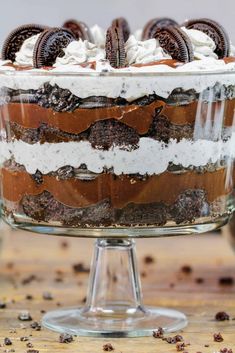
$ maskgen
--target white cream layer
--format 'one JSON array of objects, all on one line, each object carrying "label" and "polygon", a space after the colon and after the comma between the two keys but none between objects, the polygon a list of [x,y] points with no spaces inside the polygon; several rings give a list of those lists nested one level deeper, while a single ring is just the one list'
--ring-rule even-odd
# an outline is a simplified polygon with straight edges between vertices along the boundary
[{"label": "white cream layer", "polygon": [[[208,58],[203,60],[194,61],[176,69],[164,65],[144,67],[143,69],[133,67],[109,73],[106,73],[106,65],[100,65],[100,72],[95,72],[91,69],[83,69],[78,65],[67,66],[56,68],[49,72],[44,70],[32,70],[25,72],[24,71],[15,73],[11,71],[2,75],[0,69],[0,87],[7,87],[13,89],[18,89],[27,90],[31,89],[38,90],[44,83],[49,82],[52,86],[57,85],[62,88],[70,90],[76,97],[85,98],[92,96],[104,96],[110,98],[114,98],[121,97],[130,102],[146,95],[156,94],[163,98],[167,98],[175,88],[181,88],[184,90],[194,89],[198,94],[209,87],[213,87],[217,83],[227,86],[231,85],[235,86],[235,62],[226,65],[222,60],[217,60],[212,58]],[[215,72],[209,74],[204,74],[200,72],[213,67]],[[221,73],[218,72],[224,70],[227,72]],[[193,72],[197,69],[197,73]]]},{"label": "white cream layer", "polygon": [[215,163],[226,157],[231,158],[235,158],[235,133],[233,133],[232,138],[225,142],[220,141],[216,142],[205,140],[192,141],[184,139],[179,142],[175,140],[171,140],[168,145],[150,138],[141,138],[137,149],[130,151],[114,146],[107,151],[94,149],[88,141],[60,143],[48,143],[42,144],[38,143],[31,145],[21,141],[15,141],[10,143],[2,142],[1,147],[1,156],[3,162],[13,157],[16,162],[24,166],[29,174],[33,174],[38,170],[44,174],[55,171],[62,167],[69,165],[76,168],[83,164],[87,165],[88,170],[95,173],[102,173],[105,168],[109,169],[113,167],[113,172],[117,175],[138,173],[142,175],[160,174],[166,171],[170,162],[177,165],[181,165],[186,168],[192,166],[197,167],[204,166],[208,163]]}]

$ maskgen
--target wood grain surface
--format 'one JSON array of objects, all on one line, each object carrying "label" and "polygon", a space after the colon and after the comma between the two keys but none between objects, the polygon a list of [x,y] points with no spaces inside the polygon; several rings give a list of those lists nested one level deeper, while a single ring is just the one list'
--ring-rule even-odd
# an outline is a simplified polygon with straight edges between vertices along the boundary
[{"label": "wood grain surface", "polygon": [[[0,261],[0,301],[6,302],[6,309],[0,309],[0,352],[14,352],[23,353],[34,349],[40,352],[56,353],[60,352],[83,353],[96,353],[103,352],[103,345],[108,342],[113,344],[116,353],[166,353],[177,352],[176,345],[152,337],[132,339],[99,339],[75,337],[73,342],[69,344],[59,343],[59,334],[44,329],[37,331],[30,328],[30,322],[22,322],[18,320],[19,313],[23,310],[28,310],[35,321],[40,321],[42,309],[46,311],[63,306],[76,306],[81,305],[85,298],[88,279],[88,273],[74,273],[73,264],[82,263],[88,268],[91,256],[93,241],[84,239],[70,239],[37,235],[20,231],[13,231],[5,225],[1,223],[0,238],[2,239]],[[212,233],[207,235],[156,239],[137,240],[137,246],[140,271],[142,275],[142,285],[146,304],[150,305],[171,307],[185,312],[189,319],[189,326],[181,333],[186,343],[191,343],[184,350],[190,353],[200,352],[205,353],[217,352],[226,347],[235,350],[235,319],[235,288],[235,284],[223,285],[219,284],[220,278],[228,277],[235,280],[235,254],[225,238],[219,233]],[[217,311],[226,311],[230,316],[230,321],[217,322],[214,318]],[[225,340],[220,343],[214,342],[213,334],[220,332]],[[43,300],[43,292],[51,292],[53,300]],[[190,274],[183,273],[182,268],[185,264],[193,269]],[[154,262],[146,265],[145,256],[153,256]],[[4,340],[7,336],[12,342],[12,346],[4,346]],[[23,342],[19,339],[24,336],[28,337],[29,341]],[[25,346],[29,342],[33,344],[33,349]],[[225,233],[229,231],[227,227]]]}]

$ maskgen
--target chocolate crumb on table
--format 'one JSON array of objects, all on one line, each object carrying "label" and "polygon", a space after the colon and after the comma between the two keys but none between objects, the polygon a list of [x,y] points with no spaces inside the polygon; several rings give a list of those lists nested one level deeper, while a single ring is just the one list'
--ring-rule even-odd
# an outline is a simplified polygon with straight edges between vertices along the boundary
[{"label": "chocolate crumb on table", "polygon": [[144,258],[144,263],[146,264],[150,264],[155,262],[155,261],[154,257],[150,255],[146,255]]},{"label": "chocolate crumb on table", "polygon": [[12,342],[7,336],[4,340],[4,345],[8,346],[13,344],[12,343]]},{"label": "chocolate crumb on table", "polygon": [[20,336],[20,340],[21,342],[25,342],[29,341],[29,338],[25,336],[21,337]]},{"label": "chocolate crumb on table", "polygon": [[156,338],[162,339],[164,336],[164,332],[163,328],[159,327],[156,331],[153,331],[153,337]]},{"label": "chocolate crumb on table", "polygon": [[234,278],[232,277],[228,276],[226,277],[220,277],[219,280],[219,285],[226,286],[233,286],[234,284]]},{"label": "chocolate crumb on table", "polygon": [[69,334],[64,333],[60,335],[59,338],[59,342],[61,343],[65,343],[67,344],[73,342],[74,340],[73,336]]},{"label": "chocolate crumb on table", "polygon": [[233,353],[233,350],[230,348],[223,348],[222,350],[221,348],[219,352],[222,353]]},{"label": "chocolate crumb on table", "polygon": [[176,350],[179,351],[184,351],[185,347],[185,343],[184,342],[180,342],[176,344]]},{"label": "chocolate crumb on table", "polygon": [[5,302],[1,301],[0,302],[0,309],[5,309],[7,306]]},{"label": "chocolate crumb on table", "polygon": [[201,284],[205,282],[204,278],[199,277],[195,279],[195,281],[197,284]]},{"label": "chocolate crumb on table", "polygon": [[26,344],[27,348],[33,348],[33,344],[30,342],[29,342]]},{"label": "chocolate crumb on table", "polygon": [[183,342],[184,339],[183,338],[181,335],[177,335],[172,337],[163,338],[163,340],[170,344],[174,344],[178,342]]},{"label": "chocolate crumb on table", "polygon": [[89,273],[90,271],[90,269],[85,267],[83,263],[76,263],[78,264],[74,264],[73,267],[73,271],[76,273]]},{"label": "chocolate crumb on table", "polygon": [[216,333],[212,336],[214,337],[214,341],[217,342],[222,342],[224,340],[221,334],[220,333]]},{"label": "chocolate crumb on table", "polygon": [[107,352],[114,351],[115,350],[113,346],[111,345],[113,344],[108,343],[104,345],[103,346],[103,351],[109,351]]},{"label": "chocolate crumb on table", "polygon": [[181,267],[181,272],[183,272],[185,274],[191,274],[193,271],[192,267],[189,265],[185,265]]},{"label": "chocolate crumb on table", "polygon": [[26,351],[28,352],[26,353],[39,353],[39,350],[32,349],[30,349]]},{"label": "chocolate crumb on table", "polygon": [[41,325],[37,322],[36,321],[34,322],[29,326],[36,331],[41,331]]},{"label": "chocolate crumb on table", "polygon": [[222,312],[218,312],[215,316],[215,320],[218,321],[223,321],[230,320],[230,319],[229,315],[225,312],[221,311]]}]

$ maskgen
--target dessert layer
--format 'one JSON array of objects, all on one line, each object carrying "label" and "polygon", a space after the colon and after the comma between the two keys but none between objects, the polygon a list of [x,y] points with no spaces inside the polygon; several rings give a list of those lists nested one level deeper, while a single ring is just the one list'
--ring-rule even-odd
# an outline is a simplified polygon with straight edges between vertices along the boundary
[{"label": "dessert layer", "polygon": [[162,226],[171,221],[177,224],[187,223],[191,223],[197,218],[210,216],[210,205],[207,201],[205,192],[202,190],[187,190],[179,195],[173,204],[169,205],[162,202],[146,204],[137,204],[131,203],[122,209],[115,209],[110,203],[108,199],[85,208],[72,208],[58,202],[50,193],[46,191],[39,195],[35,196],[29,195],[25,195],[19,204],[11,205],[5,200],[5,204],[4,209],[6,214],[14,215],[15,212],[28,216],[34,221],[43,222],[58,222],[63,225],[74,227],[75,226],[97,226],[95,227],[108,226],[137,225],[141,226],[145,225]]},{"label": "dessert layer", "polygon": [[[102,96],[114,99],[120,97],[126,99],[129,103],[142,97],[154,94],[167,99],[174,90],[178,88],[185,91],[192,90],[199,94],[211,87],[211,92],[218,83],[221,89],[232,89],[234,98],[234,86],[235,62],[227,64],[222,60],[217,60],[210,58],[202,60],[197,60],[187,64],[177,67],[176,69],[166,65],[158,65],[146,66],[142,68],[136,67],[131,67],[124,69],[112,70],[108,72],[108,68],[102,65],[96,71],[89,68],[84,68],[78,65],[73,65],[56,68],[51,70],[37,69],[17,71],[12,67],[0,66],[1,72],[0,71],[1,86],[16,90],[38,90],[45,84],[56,85],[61,88],[69,90],[70,92],[81,99],[93,96]],[[209,73],[205,72],[207,69]]]},{"label": "dessert layer", "polygon": [[111,174],[101,174],[90,179],[81,180],[71,175],[67,174],[67,178],[60,178],[56,176],[48,175],[43,175],[38,172],[32,176],[20,168],[10,168],[2,167],[2,180],[3,198],[12,202],[19,202],[27,195],[35,196],[47,191],[59,202],[67,206],[76,208],[83,207],[87,207],[102,202],[107,199],[113,207],[119,209],[125,207],[131,203],[138,204],[163,203],[170,204],[174,203],[179,195],[189,189],[201,189],[205,192],[208,202],[212,202],[219,197],[229,194],[233,191],[233,187],[228,169],[223,168],[213,172],[198,173],[194,172],[185,172],[181,174],[166,172],[160,175],[142,178],[133,175],[127,175],[115,176]]},{"label": "dessert layer", "polygon": [[[9,117],[6,120],[17,124],[26,129],[39,129],[43,124],[69,134],[79,134],[89,129],[96,122],[114,119],[119,122],[124,124],[133,129],[140,135],[146,135],[153,126],[155,118],[160,114],[168,119],[169,124],[174,124],[177,129],[177,125],[180,129],[182,125],[191,125],[192,131],[195,123],[200,124],[202,129],[205,124],[209,122],[215,126],[217,121],[219,125],[229,127],[233,126],[235,103],[235,99],[221,102],[216,102],[209,104],[201,102],[193,102],[189,104],[180,106],[171,105],[167,105],[163,102],[157,100],[146,106],[130,105],[122,107],[118,106],[95,109],[84,109],[80,108],[73,112],[56,112],[49,108],[42,107],[35,104],[27,103],[22,104],[18,103],[11,103],[6,106],[1,106],[0,111],[1,115]],[[154,132],[159,135],[162,132],[158,129]]]},{"label": "dessert layer", "polygon": [[226,141],[214,141],[198,139],[194,141],[183,139],[178,142],[171,139],[168,144],[148,137],[141,137],[135,149],[124,146],[122,147],[114,145],[107,150],[102,150],[92,147],[91,143],[87,141],[54,143],[34,144],[29,144],[22,141],[1,142],[1,151],[2,163],[12,158],[17,163],[24,166],[29,174],[34,174],[38,169],[42,174],[46,174],[68,165],[77,168],[85,163],[88,170],[95,173],[101,173],[106,170],[111,170],[115,175],[128,174],[152,175],[165,172],[170,164],[180,165],[184,168],[205,166],[209,163],[216,163],[233,157],[235,152],[235,133]]}]

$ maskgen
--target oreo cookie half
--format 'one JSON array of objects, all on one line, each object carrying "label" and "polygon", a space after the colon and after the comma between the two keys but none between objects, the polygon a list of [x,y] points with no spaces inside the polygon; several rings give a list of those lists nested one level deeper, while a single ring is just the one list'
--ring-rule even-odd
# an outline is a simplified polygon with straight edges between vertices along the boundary
[{"label": "oreo cookie half", "polygon": [[155,38],[159,41],[160,45],[173,59],[186,63],[194,60],[193,48],[190,40],[188,36],[178,27],[165,27],[163,28],[158,28],[155,33]]},{"label": "oreo cookie half", "polygon": [[184,24],[187,29],[193,29],[201,31],[208,35],[215,43],[216,45],[215,53],[216,53],[219,59],[223,59],[224,57],[228,57],[230,53],[230,43],[229,38],[226,31],[225,30],[221,25],[214,21],[209,19],[203,18],[202,19],[198,19],[190,20],[188,21]]},{"label": "oreo cookie half", "polygon": [[94,40],[92,36],[92,34],[89,27],[83,22],[74,20],[68,20],[63,24],[63,28],[69,29],[74,35],[77,40],[81,39],[83,40],[87,40],[92,43],[94,42]]},{"label": "oreo cookie half", "polygon": [[106,56],[107,60],[109,60],[111,66],[115,68],[120,68],[125,67],[126,54],[125,51],[125,44],[123,35],[123,31],[119,28],[114,26],[112,26],[108,28],[106,36]]},{"label": "oreo cookie half", "polygon": [[166,18],[162,17],[163,18],[155,18],[149,21],[145,26],[143,30],[142,39],[143,40],[147,40],[153,38],[154,38],[155,33],[158,28],[168,27],[173,26],[178,26],[178,24],[175,20],[170,18]]},{"label": "oreo cookie half", "polygon": [[44,31],[46,27],[41,25],[33,24],[27,24],[29,25],[25,25],[18,27],[9,34],[5,41],[3,45],[2,54],[2,59],[5,60],[11,60],[13,63],[15,60],[15,55],[20,49],[24,41],[27,39]]},{"label": "oreo cookie half", "polygon": [[53,28],[44,31],[39,37],[36,43],[34,50],[33,59],[34,67],[39,68],[46,66],[53,66],[58,56],[60,57],[64,55],[63,49],[67,47],[71,41],[77,40],[73,34],[70,30],[61,28]]},{"label": "oreo cookie half", "polygon": [[121,29],[123,32],[123,37],[125,42],[127,41],[131,33],[130,28],[130,27],[127,20],[125,18],[121,17],[120,18],[114,19],[112,22],[112,26]]}]

